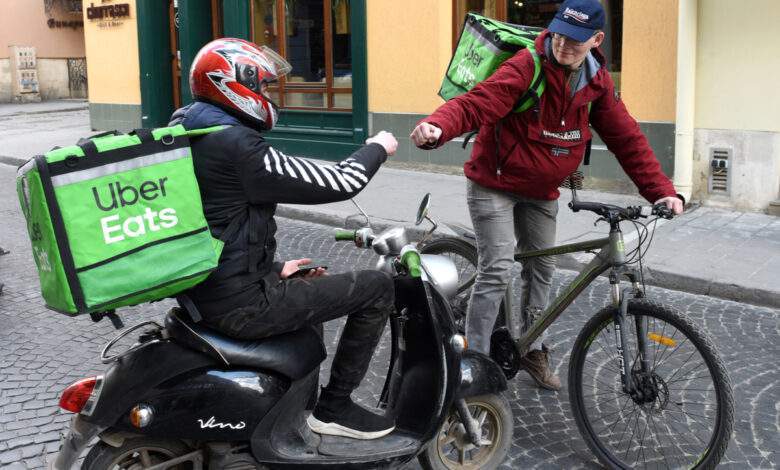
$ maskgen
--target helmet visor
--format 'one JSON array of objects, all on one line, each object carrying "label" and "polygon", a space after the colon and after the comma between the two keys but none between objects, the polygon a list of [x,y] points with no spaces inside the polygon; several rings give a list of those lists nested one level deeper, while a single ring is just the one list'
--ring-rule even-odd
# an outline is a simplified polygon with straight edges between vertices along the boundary
[{"label": "helmet visor", "polygon": [[272,49],[264,45],[260,47],[260,49],[272,66],[272,76],[267,81],[277,80],[290,72],[292,67],[287,61]]}]

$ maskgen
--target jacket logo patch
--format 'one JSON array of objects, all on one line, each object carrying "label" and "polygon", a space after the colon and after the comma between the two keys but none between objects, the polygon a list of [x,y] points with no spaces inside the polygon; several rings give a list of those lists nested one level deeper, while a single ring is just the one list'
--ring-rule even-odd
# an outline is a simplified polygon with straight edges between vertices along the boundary
[{"label": "jacket logo patch", "polygon": [[569,149],[560,147],[553,147],[551,151],[552,155],[555,156],[569,155],[570,153]]},{"label": "jacket logo patch", "polygon": [[546,130],[542,130],[542,136],[548,138],[552,138],[565,141],[577,141],[581,140],[581,132],[578,128],[574,130],[567,131],[561,132],[551,132]]}]

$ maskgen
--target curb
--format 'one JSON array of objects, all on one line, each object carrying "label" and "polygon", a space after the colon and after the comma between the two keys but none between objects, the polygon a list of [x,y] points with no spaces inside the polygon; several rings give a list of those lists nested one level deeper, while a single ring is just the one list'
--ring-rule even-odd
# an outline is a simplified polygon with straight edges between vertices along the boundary
[{"label": "curb", "polygon": [[[745,303],[763,307],[780,308],[780,293],[768,290],[756,288],[747,288],[742,286],[698,278],[656,269],[646,266],[644,271],[645,275],[645,284],[657,287],[699,295],[703,295],[730,301]],[[336,227],[357,228],[362,226],[363,220],[361,216],[355,215],[345,218],[338,215],[278,206],[275,214],[280,217]],[[404,225],[411,239],[418,239],[427,231],[416,227],[407,227],[411,223],[404,221],[396,221],[372,217],[372,227],[377,232],[393,226]],[[556,268],[566,270],[579,271],[587,264],[568,254],[557,256]]]},{"label": "curb", "polygon": [[18,168],[23,165],[28,161],[21,158],[8,156],[0,155],[0,163],[10,165]]},{"label": "curb", "polygon": [[0,117],[13,117],[23,115],[30,115],[52,113],[66,112],[84,110],[88,110],[90,105],[86,104],[80,106],[76,106],[58,109],[51,109],[28,111],[21,111],[8,114],[0,114]]}]

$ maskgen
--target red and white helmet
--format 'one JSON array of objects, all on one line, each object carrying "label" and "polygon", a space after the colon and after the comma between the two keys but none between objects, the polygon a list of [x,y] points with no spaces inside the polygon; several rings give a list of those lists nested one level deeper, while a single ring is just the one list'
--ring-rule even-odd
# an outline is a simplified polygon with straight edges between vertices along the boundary
[{"label": "red and white helmet", "polygon": [[190,87],[194,99],[216,105],[241,118],[259,126],[260,130],[271,130],[277,121],[278,114],[277,105],[266,95],[262,93],[262,83],[271,83],[291,71],[291,65],[267,46],[260,46],[244,40],[232,38],[221,38],[206,44],[195,57],[190,72]]}]

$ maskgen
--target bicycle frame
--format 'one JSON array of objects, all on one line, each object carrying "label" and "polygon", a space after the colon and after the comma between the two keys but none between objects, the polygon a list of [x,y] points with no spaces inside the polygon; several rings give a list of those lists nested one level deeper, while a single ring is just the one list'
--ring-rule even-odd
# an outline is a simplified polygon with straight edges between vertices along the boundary
[{"label": "bicycle frame", "polygon": [[[626,267],[625,245],[618,222],[612,222],[608,237],[515,254],[514,259],[520,262],[524,260],[538,257],[581,252],[595,252],[595,256],[551,303],[529,329],[515,340],[515,345],[521,355],[525,355],[535,340],[553,323],[590,283],[610,268],[609,280],[611,285],[612,301],[615,312],[614,321],[619,365],[621,372],[622,384],[626,392],[632,394],[636,391],[636,385],[631,378],[632,365],[626,360],[627,342],[624,334],[628,300],[634,296],[643,294],[639,286],[639,277],[635,269]],[[638,353],[641,360],[641,372],[650,371],[646,353],[647,343],[645,339],[646,322],[637,318]],[[632,283],[632,287],[620,292],[620,279],[623,275]],[[505,320],[510,332],[517,331],[513,317],[510,313]],[[509,305],[506,312],[511,312],[511,296],[508,296]]]},{"label": "bicycle frame", "polygon": [[[625,248],[622,234],[617,223],[611,229],[608,237],[515,254],[515,260],[520,262],[524,260],[538,257],[581,252],[595,252],[595,257],[581,270],[576,278],[567,285],[563,292],[552,301],[547,308],[528,330],[516,339],[516,343],[521,353],[527,352],[529,347],[561,314],[592,281],[611,268],[610,281],[612,285],[612,293],[613,305],[619,309],[622,297],[619,287],[619,275],[625,275],[634,284],[634,288],[638,290],[638,277],[633,269],[625,269]],[[511,332],[517,331],[514,324],[507,324]],[[509,314],[508,322],[514,322]]]}]

